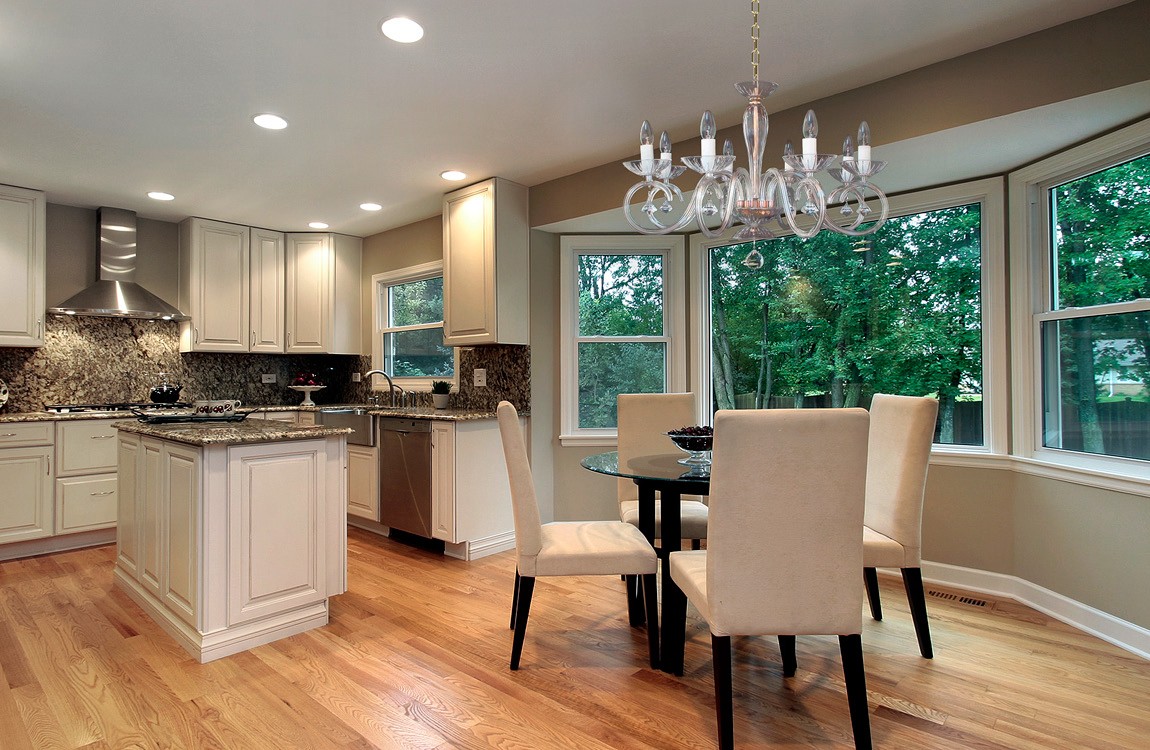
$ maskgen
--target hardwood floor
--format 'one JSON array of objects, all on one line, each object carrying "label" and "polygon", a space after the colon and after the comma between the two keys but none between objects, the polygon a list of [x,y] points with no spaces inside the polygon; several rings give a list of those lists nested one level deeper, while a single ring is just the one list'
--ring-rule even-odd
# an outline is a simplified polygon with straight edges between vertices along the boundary
[{"label": "hardwood floor", "polygon": [[[520,672],[508,671],[511,631],[507,628],[514,566],[510,552],[472,563],[446,559],[352,529],[349,542],[350,591],[334,599],[330,626],[205,665],[197,664],[112,585],[113,546],[0,563],[0,749],[159,748],[283,749],[452,748],[711,748],[716,740],[708,633],[697,619],[689,622],[685,677],[679,679],[647,668],[645,632],[627,627],[623,583],[616,577],[538,580]],[[1146,749],[1150,744],[1150,664],[1017,604],[989,601],[983,606],[928,596],[936,659],[921,660],[898,579],[882,579],[884,622],[864,618],[864,648],[875,748]],[[775,639],[735,638],[735,733],[739,748],[853,748],[836,638],[798,638],[798,676],[783,680]]]}]

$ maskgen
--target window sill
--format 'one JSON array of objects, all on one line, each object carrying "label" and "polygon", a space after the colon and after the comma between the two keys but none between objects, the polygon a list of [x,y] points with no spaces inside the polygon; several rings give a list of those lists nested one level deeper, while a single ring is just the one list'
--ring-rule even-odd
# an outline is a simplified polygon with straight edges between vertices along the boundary
[{"label": "window sill", "polygon": [[930,463],[934,465],[1014,471],[1023,474],[1107,490],[1142,496],[1150,496],[1150,475],[1125,474],[1096,468],[1059,463],[1046,459],[1012,456],[982,452],[950,450],[940,450],[936,448],[932,453]]},{"label": "window sill", "polygon": [[617,435],[613,433],[611,434],[560,434],[559,441],[561,447],[601,447],[611,449],[617,448]]}]

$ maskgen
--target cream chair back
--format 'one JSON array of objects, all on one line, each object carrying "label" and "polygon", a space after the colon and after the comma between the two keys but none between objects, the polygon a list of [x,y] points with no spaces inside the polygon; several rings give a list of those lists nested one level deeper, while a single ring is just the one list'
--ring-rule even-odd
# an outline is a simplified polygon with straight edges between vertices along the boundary
[{"label": "cream chair back", "polygon": [[714,635],[809,634],[860,634],[863,505],[866,477],[868,414],[864,409],[774,409],[717,412],[715,422],[706,582],[710,629]]},{"label": "cream chair back", "polygon": [[[633,457],[673,452],[678,450],[664,433],[681,427],[695,425],[697,421],[695,394],[691,393],[654,393],[650,394],[619,394],[617,399],[618,453],[620,464]],[[620,502],[636,498],[636,485],[629,479],[618,479],[617,494]]]},{"label": "cream chair back", "polygon": [[877,394],[873,398],[870,410],[869,451],[867,470],[865,524],[872,529],[902,544],[905,549],[907,565],[917,565],[920,557],[923,496],[939,402],[932,398]]},{"label": "cream chair back", "polygon": [[497,407],[497,416],[509,479],[513,507],[518,567],[520,571],[534,571],[536,557],[542,548],[542,535],[541,520],[530,466],[517,410],[511,403],[502,400]]}]

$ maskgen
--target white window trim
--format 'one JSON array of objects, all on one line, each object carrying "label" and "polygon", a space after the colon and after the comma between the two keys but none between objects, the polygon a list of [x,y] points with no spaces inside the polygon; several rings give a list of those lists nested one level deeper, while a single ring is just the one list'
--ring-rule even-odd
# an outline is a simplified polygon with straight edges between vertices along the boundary
[{"label": "white window trim", "polygon": [[[933,445],[932,458],[943,458],[949,465],[1000,466],[1008,449],[1009,409],[1006,300],[1005,219],[1003,180],[999,177],[904,194],[890,199],[890,217],[901,216],[974,203],[981,203],[982,265],[981,269],[984,431],[985,446]],[[698,351],[690,375],[700,402],[705,405],[712,403],[711,356],[703,356],[703,342],[710,338],[710,273],[708,257],[711,248],[733,243],[734,228],[720,238],[709,239],[700,234],[692,236],[690,250],[691,298],[697,309],[691,319],[691,339]]]},{"label": "white window trim", "polygon": [[[1051,258],[1048,249],[1049,207],[1047,189],[1150,152],[1150,120],[1145,120],[1009,174],[1010,268],[1012,278],[1011,309],[1012,368],[1014,389],[1012,415],[1015,468],[1025,473],[1139,495],[1150,495],[1150,462],[1047,448],[1041,445],[1042,389],[1040,321],[1075,316],[1083,311],[1050,311]],[[1137,306],[1133,303],[1120,303],[1127,309]],[[1104,308],[1090,308],[1092,314]]]},{"label": "white window trim", "polygon": [[[578,429],[577,399],[578,369],[576,341],[578,316],[577,273],[577,259],[580,254],[659,254],[663,256],[664,286],[664,330],[668,338],[666,383],[668,392],[686,391],[686,342],[684,265],[685,245],[683,236],[656,236],[622,235],[618,236],[562,236],[560,243],[560,401],[561,413],[559,441],[561,446],[589,446],[612,447],[617,446],[617,429]],[[624,341],[629,339],[612,337],[611,341]]]},{"label": "white window trim", "polygon": [[[390,286],[418,281],[443,275],[443,262],[441,260],[372,275],[372,369],[383,369],[383,352],[382,337],[386,319],[386,306],[382,297]],[[415,377],[394,377],[394,382],[407,390],[429,388],[433,380],[441,380],[445,378]],[[388,391],[387,381],[379,375],[372,375],[371,391]],[[450,379],[453,391],[457,390],[459,373],[459,349],[454,347],[454,377]],[[411,329],[443,327],[442,325],[411,326]]]}]

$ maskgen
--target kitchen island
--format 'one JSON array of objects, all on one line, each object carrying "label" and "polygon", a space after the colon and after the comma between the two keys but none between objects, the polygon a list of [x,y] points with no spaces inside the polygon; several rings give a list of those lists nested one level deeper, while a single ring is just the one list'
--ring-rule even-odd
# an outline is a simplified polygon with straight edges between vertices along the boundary
[{"label": "kitchen island", "polygon": [[329,597],[346,590],[346,429],[255,420],[239,422],[147,424],[136,421],[118,421],[118,544],[115,582],[185,649],[203,663],[327,624]]}]

